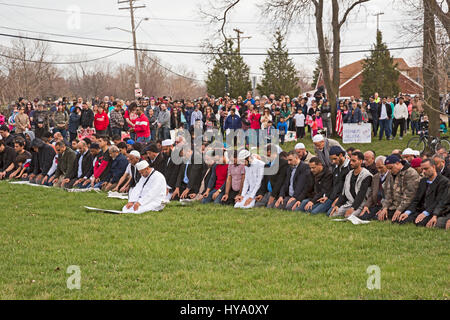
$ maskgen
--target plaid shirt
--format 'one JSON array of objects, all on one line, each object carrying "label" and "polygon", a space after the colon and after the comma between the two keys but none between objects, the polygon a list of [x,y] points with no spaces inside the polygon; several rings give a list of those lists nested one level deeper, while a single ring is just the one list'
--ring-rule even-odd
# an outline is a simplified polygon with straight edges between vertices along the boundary
[{"label": "plaid shirt", "polygon": [[113,109],[110,113],[110,124],[112,128],[122,128],[124,124],[124,120],[123,116],[121,112],[116,110],[117,109]]}]

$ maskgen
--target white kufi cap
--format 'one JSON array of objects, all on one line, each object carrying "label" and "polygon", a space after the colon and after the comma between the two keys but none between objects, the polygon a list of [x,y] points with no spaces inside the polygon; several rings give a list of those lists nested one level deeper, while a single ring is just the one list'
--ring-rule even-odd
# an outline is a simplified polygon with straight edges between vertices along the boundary
[{"label": "white kufi cap", "polygon": [[136,165],[137,170],[140,171],[146,169],[148,166],[149,168],[149,165],[147,161],[145,160],[138,162]]}]

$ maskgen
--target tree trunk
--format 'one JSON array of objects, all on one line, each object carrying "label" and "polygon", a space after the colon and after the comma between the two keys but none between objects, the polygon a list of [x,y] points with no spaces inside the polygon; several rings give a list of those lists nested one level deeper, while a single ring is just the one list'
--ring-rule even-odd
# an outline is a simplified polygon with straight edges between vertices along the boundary
[{"label": "tree trunk", "polygon": [[436,34],[435,27],[435,18],[428,0],[423,0],[424,10],[424,15],[423,36],[424,40],[423,57],[423,70],[424,92],[424,105],[429,121],[429,132],[430,136],[438,136],[439,134],[440,119],[439,106],[439,86],[437,70],[438,70],[437,59]]},{"label": "tree trunk", "polygon": [[[318,46],[320,55],[320,60],[322,67],[322,75],[325,85],[327,92],[327,98],[331,107],[332,131],[329,135],[334,135],[337,109],[336,98],[337,100],[337,93],[331,80],[330,69],[328,55],[326,51],[325,42],[322,19],[323,15],[323,0],[319,0],[315,6],[316,29],[318,42]],[[335,46],[333,44],[333,58],[335,58],[334,54],[335,50]],[[337,59],[339,60],[339,47],[338,50],[338,55]]]},{"label": "tree trunk", "polygon": [[329,97],[330,100],[333,133],[335,132],[335,128],[337,111],[337,97],[339,96],[340,76],[340,46],[341,40],[340,33],[341,25],[339,19],[339,5],[338,0],[332,0],[332,17],[333,39],[333,77],[332,82],[333,92],[333,96]]}]

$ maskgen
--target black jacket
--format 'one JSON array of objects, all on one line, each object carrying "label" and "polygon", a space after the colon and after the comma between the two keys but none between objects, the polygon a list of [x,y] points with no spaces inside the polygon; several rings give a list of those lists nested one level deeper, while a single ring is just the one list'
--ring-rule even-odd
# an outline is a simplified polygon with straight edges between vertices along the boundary
[{"label": "black jacket", "polygon": [[409,210],[413,213],[421,213],[425,211],[429,212],[430,214],[437,215],[435,211],[439,206],[442,200],[442,197],[446,197],[448,192],[449,180],[439,173],[431,185],[427,183],[428,179],[425,177],[420,180],[418,188],[414,197],[407,210]]},{"label": "black jacket", "polygon": [[178,165],[174,163],[170,155],[168,156],[164,155],[165,172],[165,176],[167,185],[174,189],[176,185],[179,171],[182,164]]},{"label": "black jacket", "polygon": [[59,178],[60,176],[64,176],[64,178],[68,178],[72,177],[74,173],[73,172],[76,167],[75,158],[76,160],[76,152],[71,149],[67,147],[63,154],[58,156],[58,162],[57,167],[55,173],[55,178]]},{"label": "black jacket", "polygon": [[32,158],[30,172],[36,175],[41,174],[45,176],[53,165],[53,160],[56,154],[55,150],[49,145],[40,140],[39,142],[35,139],[34,143],[38,144],[38,152],[32,152]]},{"label": "black jacket", "polygon": [[442,172],[440,173],[448,179],[450,179],[450,166],[448,166],[445,164],[444,163],[444,167]]},{"label": "black jacket", "polygon": [[11,134],[5,139],[4,138],[5,144],[5,145],[10,147],[14,149],[14,141],[16,137],[15,135]]},{"label": "black jacket", "polygon": [[163,153],[160,152],[153,162],[149,161],[150,166],[164,175],[165,175],[166,167],[166,162],[165,162]]},{"label": "black jacket", "polygon": [[346,176],[350,170],[350,165],[348,162],[344,167],[344,163],[341,167],[335,166],[332,171],[333,178],[332,181],[332,190],[330,194],[329,199],[333,201],[341,194],[344,187],[344,184]]},{"label": "black jacket", "polygon": [[204,164],[195,164],[189,163],[189,165],[184,163],[179,166],[179,170],[176,183],[176,187],[180,187],[185,184],[183,181],[187,165],[187,176],[189,180],[187,186],[185,187],[190,189],[190,193],[198,193],[200,188],[203,176],[202,174],[203,170]]},{"label": "black jacket", "polygon": [[131,165],[130,164],[131,175],[131,179],[129,184],[130,188],[131,188],[135,187],[138,181],[140,180],[141,176],[139,172],[135,166]]},{"label": "black jacket", "polygon": [[88,150],[84,156],[81,165],[82,173],[81,177],[78,177],[78,173],[79,161],[81,157],[81,153],[77,154],[75,162],[75,166],[71,179],[75,179],[82,178],[86,177],[89,178],[93,175],[93,161],[94,159],[92,155]]},{"label": "black jacket", "polygon": [[288,170],[289,166],[286,160],[279,158],[279,165],[278,172],[273,175],[264,175],[261,185],[260,189],[258,190],[257,195],[265,195],[268,191],[267,187],[269,182],[270,182],[272,189],[271,195],[275,198],[279,198],[280,191],[285,181],[286,171]]},{"label": "black jacket", "polygon": [[324,196],[328,197],[329,198],[332,190],[332,186],[333,176],[330,170],[326,167],[324,167],[322,171],[322,172],[315,176],[314,177],[314,196],[309,200],[311,201],[315,204],[318,200]]},{"label": "black jacket", "polygon": [[82,128],[88,128],[88,127],[92,128],[93,126],[94,118],[94,114],[92,110],[90,109],[82,109],[81,112],[80,124]]},{"label": "black jacket", "polygon": [[[301,201],[308,197],[312,196],[313,186],[313,177],[309,167],[306,163],[302,162],[297,166],[295,174],[294,173],[293,186],[294,192],[293,197],[295,197],[297,201]],[[293,168],[289,166],[286,173],[283,186],[281,187],[280,194],[281,197],[289,197],[289,188],[291,175]]]},{"label": "black jacket", "polygon": [[9,167],[11,163],[14,163],[16,157],[16,153],[14,149],[8,146],[5,146],[4,152],[0,153],[0,172],[4,171]]},{"label": "black jacket", "polygon": [[379,109],[381,108],[381,103],[372,102],[371,104],[370,102],[368,106],[370,110],[368,110],[372,115],[372,117],[378,117],[377,119],[379,119]]},{"label": "black jacket", "polygon": [[[393,118],[392,117],[392,111],[391,104],[389,103],[384,104],[386,105],[386,110],[388,118],[389,119]],[[382,103],[380,103],[378,107],[378,119],[380,118],[382,109]]]},{"label": "black jacket", "polygon": [[448,216],[450,213],[450,185],[447,189],[447,193],[442,196],[441,199],[440,203],[438,205],[435,209],[434,214],[439,217],[441,217]]}]

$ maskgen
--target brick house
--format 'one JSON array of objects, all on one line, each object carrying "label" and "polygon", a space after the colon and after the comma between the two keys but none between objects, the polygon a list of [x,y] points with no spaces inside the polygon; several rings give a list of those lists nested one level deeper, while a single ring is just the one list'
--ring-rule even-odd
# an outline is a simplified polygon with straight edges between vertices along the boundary
[{"label": "brick house", "polygon": [[[363,79],[362,73],[363,63],[363,59],[357,61],[340,68],[340,78],[339,97],[348,97],[353,96],[356,98],[360,98],[361,96],[359,87]],[[422,75],[422,71],[420,67],[410,67],[403,58],[394,58],[394,64],[397,63],[397,69],[400,73],[398,82],[401,92],[405,94],[416,94],[423,93],[423,87],[421,83],[423,83]],[[316,88],[324,84],[322,77],[320,73]]]}]

